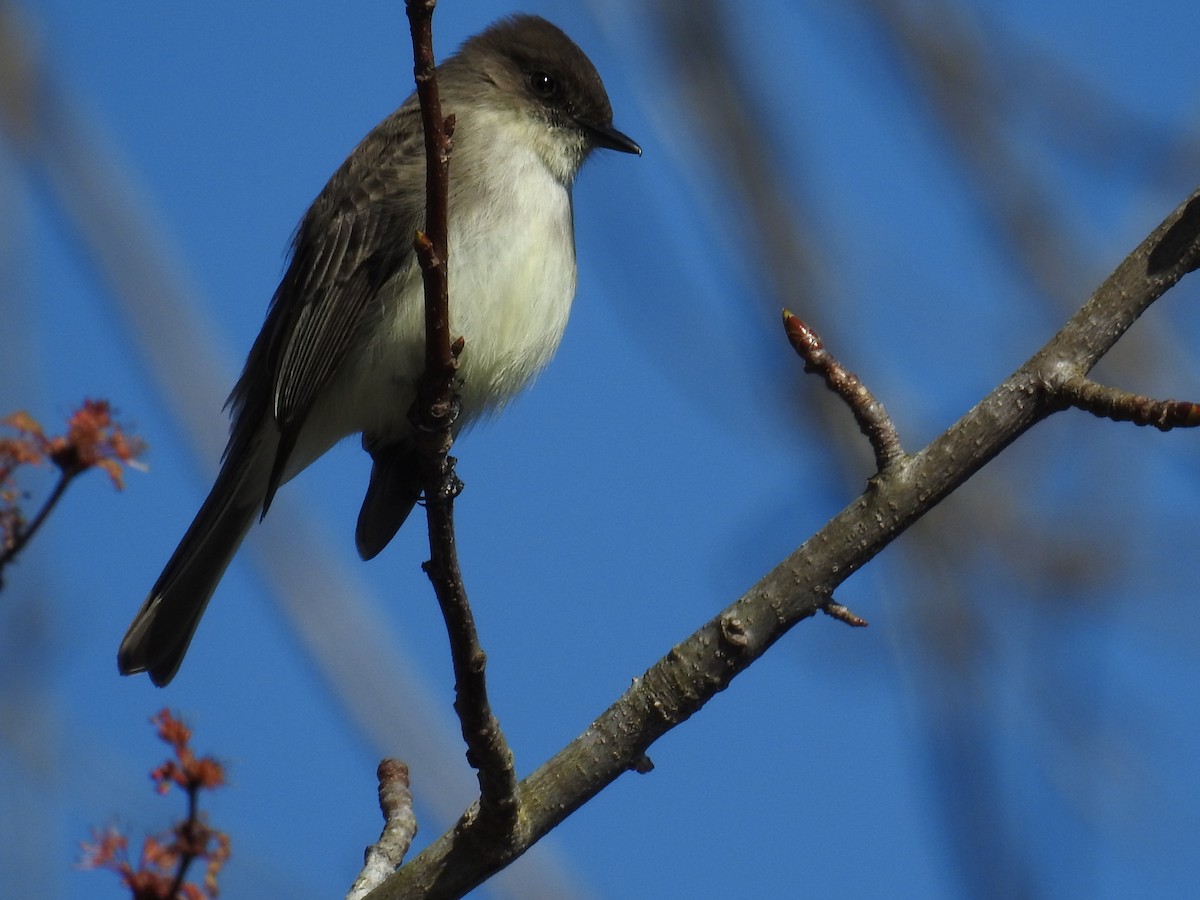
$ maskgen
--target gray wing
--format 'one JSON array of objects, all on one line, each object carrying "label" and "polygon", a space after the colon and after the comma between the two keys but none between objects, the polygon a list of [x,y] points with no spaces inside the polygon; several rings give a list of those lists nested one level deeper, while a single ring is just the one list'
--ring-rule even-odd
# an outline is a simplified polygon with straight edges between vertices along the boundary
[{"label": "gray wing", "polygon": [[[229,452],[240,441],[250,441],[268,414],[278,427],[280,440],[263,505],[264,516],[308,414],[352,350],[381,315],[380,289],[413,262],[412,237],[424,218],[424,152],[419,113],[408,103],[372,131],[336,172],[303,218],[294,240],[292,258],[241,377],[230,398],[235,417]],[[401,183],[420,186],[417,190],[398,191]]]}]

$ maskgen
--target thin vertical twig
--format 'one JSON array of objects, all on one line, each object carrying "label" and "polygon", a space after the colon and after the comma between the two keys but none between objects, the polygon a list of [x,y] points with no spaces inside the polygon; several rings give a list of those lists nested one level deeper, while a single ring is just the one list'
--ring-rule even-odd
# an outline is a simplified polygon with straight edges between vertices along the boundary
[{"label": "thin vertical twig", "polygon": [[463,339],[451,339],[448,309],[448,188],[454,117],[443,117],[432,45],[432,16],[436,0],[405,0],[412,34],[417,92],[421,108],[427,158],[426,228],[413,242],[424,278],[426,323],[426,367],[419,384],[417,417],[422,480],[429,528],[430,560],[423,566],[432,583],[446,623],[456,681],[455,707],[467,747],[467,759],[479,774],[481,818],[509,829],[517,820],[516,775],[511,751],[489,704],[485,677],[486,657],[478,639],[457,556],[453,520],[453,501],[461,486],[454,472],[454,460],[449,455],[459,400],[455,394],[458,357],[463,348]]}]

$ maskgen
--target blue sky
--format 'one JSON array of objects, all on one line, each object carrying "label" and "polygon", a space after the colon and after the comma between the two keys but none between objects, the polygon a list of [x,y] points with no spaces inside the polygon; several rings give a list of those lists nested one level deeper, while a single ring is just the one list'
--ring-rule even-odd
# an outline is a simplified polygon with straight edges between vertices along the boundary
[{"label": "blue sky", "polygon": [[[0,249],[8,334],[0,367],[0,409],[26,408],[50,424],[85,396],[109,397],[152,448],[118,497],[100,476],[80,483],[7,581],[0,609],[5,736],[0,755],[0,883],[21,896],[121,897],[108,876],[72,870],[76,841],[112,820],[136,834],[164,826],[179,807],[152,797],[145,774],[161,755],[146,719],[167,704],[195,725],[197,746],[226,760],[233,784],[207,804],[235,844],[224,896],[341,897],[378,831],[374,765],[449,730],[448,769],[467,771],[449,719],[452,688],[443,629],[420,564],[427,551],[418,518],[371,564],[357,561],[351,533],[370,463],[351,440],[287,487],[218,590],[180,675],[166,691],[115,674],[116,644],[208,488],[226,426],[219,404],[260,324],[301,212],[358,139],[411,91],[411,54],[402,3],[84,4],[47,0],[23,8],[57,92],[95,136],[86,153],[121,166],[131,198],[192,307],[163,326],[195,347],[185,360],[217,392],[192,410],[209,445],[195,450],[149,360],[35,162],[0,150],[0,204],[12,213]],[[922,619],[917,603],[941,564],[910,534],[846,584],[840,598],[872,623],[854,632],[826,619],[806,621],[694,718],[652,747],[653,774],[623,776],[533,852],[584,897],[962,897],[981,876],[964,874],[963,834],[1001,833],[1041,893],[1072,897],[1187,896],[1200,875],[1195,542],[1196,434],[1157,434],[1065,413],[1028,436],[930,518],[955,538],[938,546],[967,567],[962,596],[984,638],[963,643],[977,658],[969,686],[937,666],[948,613]],[[642,159],[603,153],[588,163],[575,189],[580,288],[560,354],[525,397],[459,442],[459,549],[489,663],[494,703],[525,775],[576,735],[658,657],[737,596],[853,497],[870,471],[835,458],[846,451],[796,397],[822,389],[798,376],[732,185],[690,121],[644,6],[622,2],[524,4],[560,24],[590,54],[608,85],[618,126],[643,144]],[[1066,315],[1022,280],[970,188],[971,176],[872,28],[846,5],[760,0],[724,10],[760,115],[761,133],[781,174],[777,193],[815,224],[824,296],[789,298],[888,405],[911,451],[939,432],[1050,336]],[[1043,100],[1008,111],[1017,155],[1041,172],[1080,253],[1078,300],[1195,186],[1197,171],[1163,155],[1157,132],[1195,137],[1200,85],[1193,47],[1200,11],[1186,3],[1061,3],[972,3],[977,39],[1054,61],[1121,106],[1116,133],[1076,128],[1052,70],[1015,62],[1003,78]],[[364,648],[340,689],[285,616],[264,561],[282,545],[303,559],[279,564],[316,595],[308,619],[329,635],[353,613],[391,666],[412,669],[437,724],[411,704],[361,689],[357,715],[344,704],[373,657]],[[1131,389],[1198,399],[1196,286],[1186,283],[1149,314],[1101,373]],[[945,748],[965,719],[980,726],[978,752],[965,760],[1001,800],[987,820],[953,817],[956,755]],[[439,56],[513,6],[444,1],[434,19]],[[462,790],[413,765],[422,844],[442,832]],[[1045,543],[1062,549],[1055,582],[1032,576]],[[298,566],[329,560],[330,590]]]}]

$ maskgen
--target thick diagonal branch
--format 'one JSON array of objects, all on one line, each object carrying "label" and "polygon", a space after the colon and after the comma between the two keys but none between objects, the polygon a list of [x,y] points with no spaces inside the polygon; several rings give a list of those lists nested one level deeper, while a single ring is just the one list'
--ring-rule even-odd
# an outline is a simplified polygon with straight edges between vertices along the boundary
[{"label": "thick diagonal branch", "polygon": [[1089,371],[1147,308],[1194,266],[1200,252],[1200,223],[1193,227],[1200,191],[1171,214],[1118,268],[1044,347],[924,450],[895,464],[872,481],[865,492],[742,596],[657,662],[579,736],[518,786],[522,816],[516,843],[484,856],[456,829],[445,834],[380,887],[371,898],[457,898],[517,857],[548,831],[627,770],[639,767],[651,743],[698,711],[796,624],[826,606],[835,588],[1037,422],[1066,407],[1061,386],[1072,377]]}]

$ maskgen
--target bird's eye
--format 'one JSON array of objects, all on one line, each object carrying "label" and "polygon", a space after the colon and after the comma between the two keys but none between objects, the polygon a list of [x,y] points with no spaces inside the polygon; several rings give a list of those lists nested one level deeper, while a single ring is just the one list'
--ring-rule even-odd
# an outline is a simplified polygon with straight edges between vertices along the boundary
[{"label": "bird's eye", "polygon": [[534,93],[542,97],[549,97],[556,93],[558,88],[558,84],[554,77],[547,73],[542,71],[530,73],[529,82]]}]

